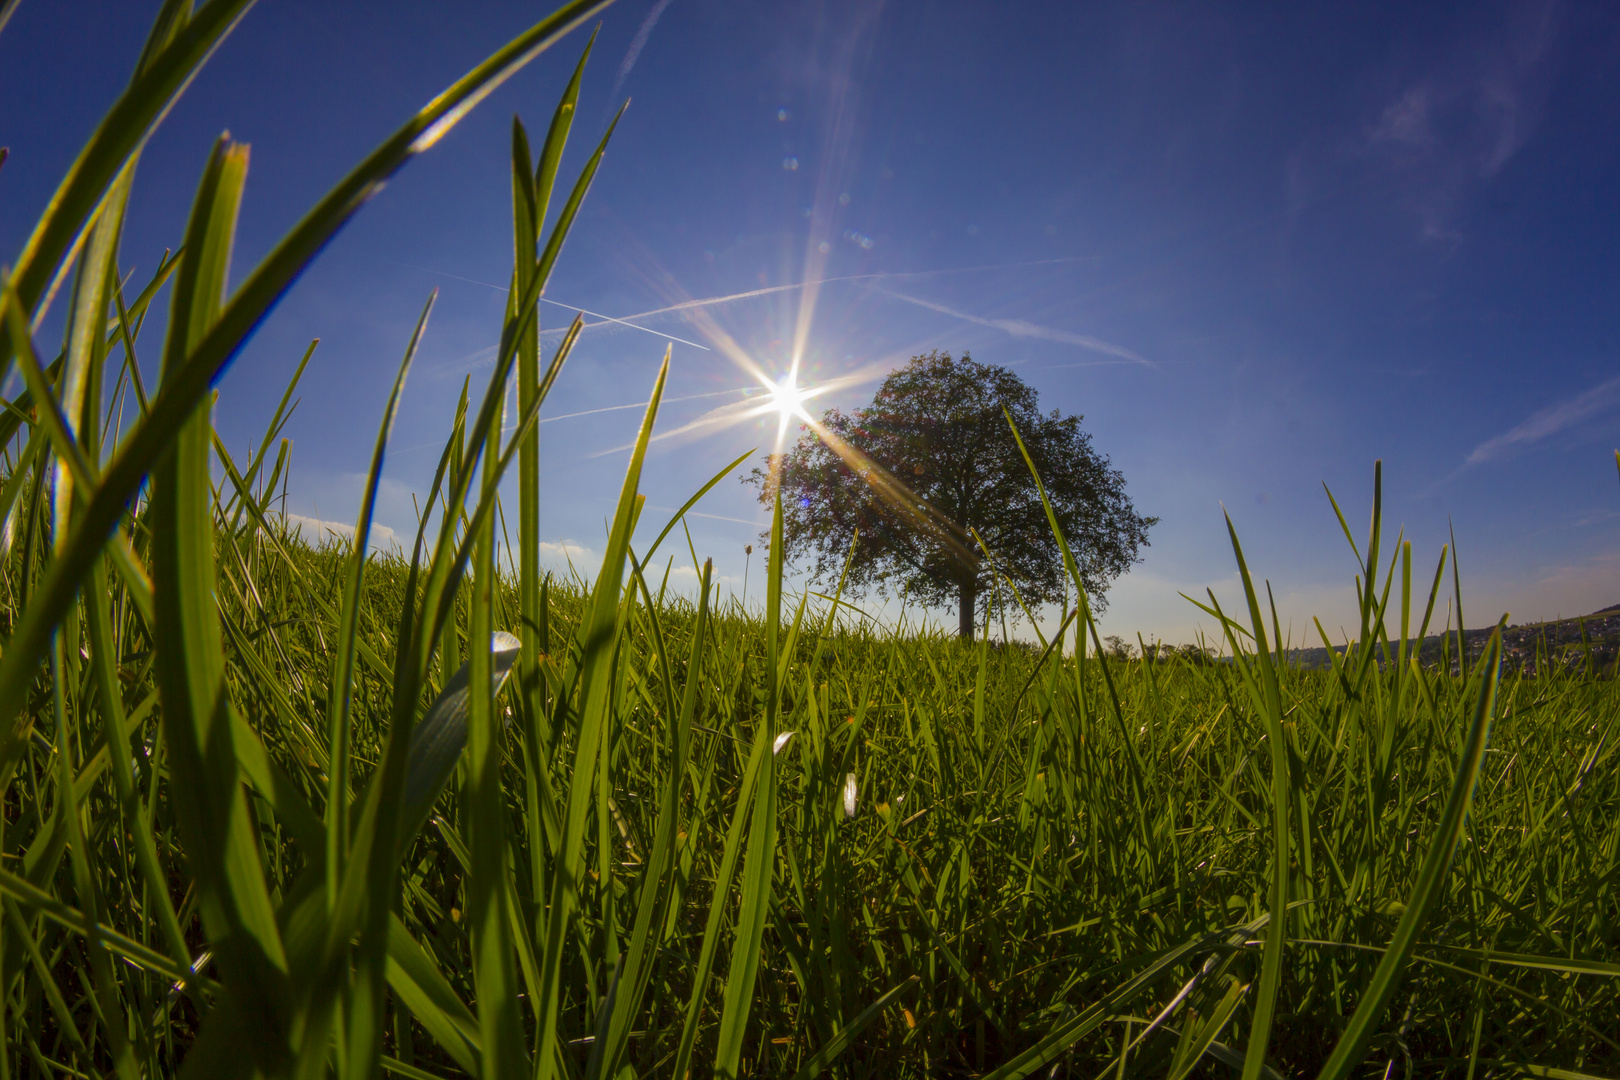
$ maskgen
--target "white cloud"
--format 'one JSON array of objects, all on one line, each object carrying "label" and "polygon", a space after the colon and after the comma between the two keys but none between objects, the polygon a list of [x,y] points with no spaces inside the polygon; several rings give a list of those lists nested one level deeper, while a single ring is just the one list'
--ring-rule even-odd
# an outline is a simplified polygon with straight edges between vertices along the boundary
[{"label": "white cloud", "polygon": [[1556,72],[1561,4],[1530,2],[1470,12],[1443,60],[1414,79],[1403,79],[1379,109],[1377,120],[1365,125],[1362,147],[1408,184],[1404,197],[1420,219],[1424,239],[1456,240],[1453,222],[1472,189],[1495,176],[1531,139]]},{"label": "white cloud", "polygon": [[[290,525],[298,531],[308,543],[319,544],[331,539],[333,534],[340,538],[352,541],[355,530],[353,524],[337,521],[330,521],[289,512],[286,516]],[[374,522],[371,527],[369,545],[372,549],[388,549],[401,545],[394,528]]]},{"label": "white cloud", "polygon": [[582,574],[592,573],[600,567],[602,557],[600,553],[573,540],[564,540],[559,542],[541,541],[539,547],[540,561],[561,569],[571,567]]},{"label": "white cloud", "polygon": [[1473,450],[1466,461],[1466,466],[1473,466],[1500,457],[1516,448],[1533,444],[1598,414],[1620,403],[1620,377],[1616,377],[1565,400],[1539,410],[1511,429],[1482,443]]}]

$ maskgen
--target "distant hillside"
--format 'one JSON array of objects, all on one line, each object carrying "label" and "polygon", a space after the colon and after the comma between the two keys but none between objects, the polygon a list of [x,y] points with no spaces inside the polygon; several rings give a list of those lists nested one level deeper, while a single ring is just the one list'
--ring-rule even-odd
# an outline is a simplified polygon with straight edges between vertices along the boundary
[{"label": "distant hillside", "polygon": [[[1534,673],[1540,655],[1549,663],[1567,666],[1586,663],[1589,650],[1592,663],[1600,669],[1610,668],[1620,650],[1620,603],[1599,609],[1592,614],[1545,622],[1509,626],[1504,635],[1504,658],[1508,667]],[[1323,647],[1290,650],[1290,662],[1307,669],[1325,669],[1331,666],[1328,650]],[[1471,658],[1481,654],[1495,625],[1465,629],[1464,637]],[[1422,640],[1419,656],[1423,664],[1439,663],[1445,635],[1429,635]],[[1455,658],[1456,636],[1454,631],[1444,645],[1446,653]],[[1337,645],[1333,651],[1342,657],[1347,649]]]}]

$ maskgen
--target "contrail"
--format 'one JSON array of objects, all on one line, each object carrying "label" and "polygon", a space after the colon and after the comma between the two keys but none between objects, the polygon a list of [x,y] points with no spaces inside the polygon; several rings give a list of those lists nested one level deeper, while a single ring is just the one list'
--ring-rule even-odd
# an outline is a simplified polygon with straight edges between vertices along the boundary
[{"label": "contrail", "polygon": [[[709,347],[619,319],[553,300],[543,296],[539,298],[541,302],[579,312],[610,323],[615,323],[707,351],[712,351]],[[477,285],[505,294],[509,292],[509,288],[443,271],[403,264],[410,268]],[[586,324],[586,328],[600,324]],[[560,328],[551,332],[564,332]],[[666,4],[672,0],[662,0]],[[634,319],[640,316],[629,316]]]},{"label": "contrail", "polygon": [[1054,328],[1045,327],[1019,319],[987,318],[963,312],[944,305],[884,289],[869,286],[872,291],[930,310],[972,323],[1001,330],[1015,337],[1040,339],[1069,344],[1119,357],[1151,368],[1155,366],[1145,358],[1126,348],[1092,337]]},{"label": "contrail", "polygon": [[760,296],[804,289],[811,286],[833,283],[931,276],[1018,268],[1090,260],[1084,257],[1064,257],[1013,263],[904,272],[888,272],[838,276],[775,286],[769,286],[728,295],[691,300],[622,317],[627,320],[647,318],[663,314],[733,302]]},{"label": "contrail", "polygon": [[[632,403],[603,407],[541,418],[540,424],[614,411],[642,408],[647,407],[648,401],[641,401]],[[664,402],[675,402],[749,392],[756,388],[746,387],[727,390],[664,398]]]},{"label": "contrail", "polygon": [[673,0],[658,0],[642,23],[631,43],[618,71],[613,91],[611,97],[616,100],[622,87],[650,37],[651,33],[660,17]]},{"label": "contrail", "polygon": [[539,301],[583,313],[604,321],[622,325],[664,338],[678,342],[707,351],[712,351],[709,347],[648,328],[639,326],[625,320],[607,316],[574,306],[551,300],[541,296]]}]

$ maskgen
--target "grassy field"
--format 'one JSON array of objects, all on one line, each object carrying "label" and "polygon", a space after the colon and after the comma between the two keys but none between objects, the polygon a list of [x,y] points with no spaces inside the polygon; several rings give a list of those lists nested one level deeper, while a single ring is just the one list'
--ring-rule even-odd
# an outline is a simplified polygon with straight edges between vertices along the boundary
[{"label": "grassy field", "polygon": [[[607,144],[552,206],[578,75],[534,154],[521,123],[513,129],[514,284],[489,385],[461,399],[413,545],[400,557],[366,556],[366,544],[310,547],[276,516],[289,458],[279,435],[294,388],[248,460],[233,460],[210,424],[210,393],[260,319],[367,198],[502,80],[601,5],[580,1],[534,26],[404,123],[251,270],[228,266],[248,154],[226,138],[214,148],[177,254],[128,296],[117,244],[143,140],[245,5],[167,3],[130,84],[62,183],[0,292],[0,372],[25,384],[0,417],[0,635],[0,1076],[768,1076],[1291,1075],[1620,1076],[1620,769],[1620,684],[1589,667],[1505,675],[1497,633],[1477,656],[1422,665],[1409,649],[1462,594],[1445,564],[1415,583],[1411,547],[1384,541],[1376,484],[1370,533],[1354,550],[1363,646],[1314,673],[1277,662],[1276,618],[1229,535],[1245,586],[1241,613],[1211,607],[1228,659],[1110,660],[1084,604],[1033,650],[872,631],[831,596],[790,596],[774,542],[762,613],[720,602],[679,521],[642,521],[641,470],[664,386],[658,375],[593,583],[549,579],[539,567],[537,415],[578,333],[541,358],[534,309]],[[428,302],[391,387],[355,531],[367,537],[394,409],[432,305]],[[170,310],[150,391],[137,360],[146,314],[160,298]],[[695,599],[667,590],[671,560],[699,571]],[[35,339],[53,303],[65,329],[55,359]]]}]

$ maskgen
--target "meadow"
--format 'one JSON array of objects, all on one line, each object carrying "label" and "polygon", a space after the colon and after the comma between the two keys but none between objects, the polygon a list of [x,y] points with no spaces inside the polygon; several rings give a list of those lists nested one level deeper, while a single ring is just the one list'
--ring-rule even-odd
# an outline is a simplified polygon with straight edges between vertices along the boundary
[{"label": "meadow", "polygon": [[[324,244],[389,177],[509,75],[602,5],[574,2],[526,32],[408,119],[251,270],[229,267],[248,153],[225,137],[215,146],[177,251],[128,295],[117,244],[143,141],[246,5],[166,3],[132,79],[46,209],[0,292],[0,373],[24,384],[0,416],[0,635],[0,1032],[0,1076],[770,1076],[1291,1075],[1620,1076],[1620,856],[1619,683],[1591,664],[1506,674],[1499,631],[1475,654],[1422,663],[1411,645],[1463,620],[1455,559],[1417,569],[1410,544],[1385,537],[1376,472],[1368,533],[1345,532],[1360,605],[1359,643],[1320,672],[1290,666],[1267,593],[1228,534],[1245,589],[1236,613],[1205,597],[1224,656],[1122,660],[1102,645],[1083,593],[1055,637],[1008,648],[873,625],[838,591],[790,593],[777,510],[761,608],[721,599],[680,518],[742,461],[723,466],[668,522],[644,521],[640,478],[668,369],[657,375],[593,581],[547,575],[540,565],[538,414],[583,325],[542,358],[535,310],[608,137],[549,215],[585,57],[535,153],[521,122],[512,131],[514,283],[489,384],[464,390],[411,546],[391,556],[366,545],[395,409],[433,304],[427,303],[389,390],[353,538],[312,544],[281,516],[297,375],[252,454],[237,461],[210,422],[211,394],[250,334]],[[151,390],[140,330],[160,299],[169,307]],[[61,352],[41,351],[37,331],[57,303]],[[669,588],[673,566],[697,571],[695,594]]]}]

